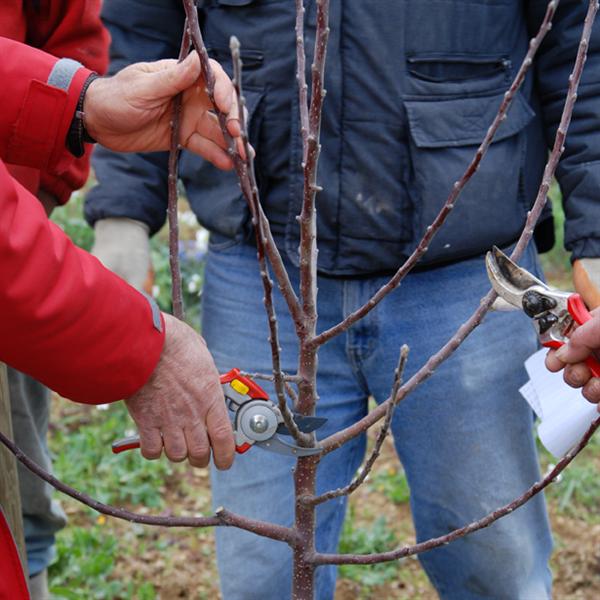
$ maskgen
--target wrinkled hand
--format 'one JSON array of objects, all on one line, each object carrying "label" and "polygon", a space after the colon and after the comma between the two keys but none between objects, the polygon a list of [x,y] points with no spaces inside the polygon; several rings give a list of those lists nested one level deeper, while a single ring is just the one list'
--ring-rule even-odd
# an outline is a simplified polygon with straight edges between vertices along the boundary
[{"label": "wrinkled hand", "polygon": [[[183,92],[179,145],[203,157],[221,169],[230,169],[233,165],[227,153],[224,139],[201,77],[200,62],[197,53],[192,52],[182,63],[169,59],[149,63],[139,63],[129,66],[112,77],[95,79],[90,85],[84,99],[84,118],[86,129],[92,137],[105,146],[116,151],[133,152],[167,150],[170,145],[170,127],[173,99],[179,92]],[[240,131],[234,89],[229,78],[217,62],[210,60],[215,79],[215,101],[219,109],[228,116],[228,131],[234,137],[239,139]]]},{"label": "wrinkled hand", "polygon": [[596,351],[600,350],[600,309],[591,310],[592,319],[577,328],[566,344],[557,350],[549,351],[545,363],[547,368],[553,372],[557,372],[564,368],[563,378],[568,385],[575,388],[582,388],[582,395],[592,403],[598,403],[600,399],[600,378],[593,377],[590,370],[584,361]]},{"label": "wrinkled hand", "polygon": [[188,459],[192,466],[205,467],[210,460],[211,448],[215,465],[220,469],[227,469],[232,465],[235,449],[234,438],[223,395],[218,372],[202,338],[188,326],[170,315],[165,314],[166,336],[164,348],[158,364],[146,385],[126,401],[128,409],[137,426],[141,442],[141,454],[148,459],[160,458],[163,446],[168,459],[178,462]]}]

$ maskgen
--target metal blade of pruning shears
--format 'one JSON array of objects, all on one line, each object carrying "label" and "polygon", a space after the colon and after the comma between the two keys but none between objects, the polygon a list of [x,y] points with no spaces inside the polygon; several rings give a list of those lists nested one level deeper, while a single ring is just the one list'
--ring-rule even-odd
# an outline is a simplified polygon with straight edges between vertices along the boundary
[{"label": "metal blade of pruning shears", "polygon": [[494,246],[492,250],[486,254],[486,267],[489,279],[493,288],[501,299],[507,303],[507,306],[502,303],[494,304],[493,308],[497,310],[523,310],[522,302],[524,293],[535,286],[539,286],[546,291],[549,287],[526,270],[518,266],[507,256],[500,250]]},{"label": "metal blade of pruning shears", "polygon": [[[531,318],[541,344],[549,348],[559,348],[565,343],[576,328],[592,318],[579,294],[553,289],[524,269],[518,266],[507,256],[495,247],[486,256],[486,266],[489,278],[493,288],[506,305],[513,308],[523,310],[526,315]],[[600,363],[595,356],[589,356],[585,362],[595,377],[600,377]]]}]

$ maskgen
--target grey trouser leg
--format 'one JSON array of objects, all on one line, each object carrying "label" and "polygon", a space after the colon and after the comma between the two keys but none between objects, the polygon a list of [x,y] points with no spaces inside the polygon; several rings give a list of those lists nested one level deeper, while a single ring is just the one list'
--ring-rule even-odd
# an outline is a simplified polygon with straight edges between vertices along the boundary
[{"label": "grey trouser leg", "polygon": [[[54,534],[66,525],[66,517],[58,502],[52,500],[52,487],[19,464],[18,470],[29,573],[31,577],[46,568],[54,557]],[[48,430],[50,393],[46,387],[28,376],[9,368],[8,373],[12,420],[15,442],[25,454],[44,469],[51,471],[51,463],[46,440]]]}]

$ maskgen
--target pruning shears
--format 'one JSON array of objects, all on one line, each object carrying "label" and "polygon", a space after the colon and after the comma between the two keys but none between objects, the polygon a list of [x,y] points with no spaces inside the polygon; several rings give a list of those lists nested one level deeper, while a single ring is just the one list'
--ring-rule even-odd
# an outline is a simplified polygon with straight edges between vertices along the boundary
[{"label": "pruning shears", "polygon": [[[486,256],[486,266],[489,278],[493,288],[499,296],[492,307],[498,310],[523,310],[532,320],[541,344],[549,348],[559,348],[565,343],[577,326],[590,320],[591,316],[579,294],[561,291],[551,288],[524,269],[519,266],[495,246]],[[585,362],[595,378],[600,376],[600,362],[591,355]]]},{"label": "pruning shears", "polygon": [[[269,451],[290,456],[302,457],[318,454],[323,450],[317,447],[307,448],[298,446],[282,439],[280,435],[287,436],[291,435],[285,424],[279,407],[269,399],[268,394],[255,382],[249,377],[241,375],[239,369],[235,368],[220,377],[227,407],[229,411],[235,436],[236,452],[242,454],[256,446]],[[293,418],[299,430],[304,433],[314,432],[327,422],[326,418],[307,416],[294,413]],[[116,454],[128,450],[140,447],[140,438],[136,435],[116,441],[112,445],[112,452]]]}]

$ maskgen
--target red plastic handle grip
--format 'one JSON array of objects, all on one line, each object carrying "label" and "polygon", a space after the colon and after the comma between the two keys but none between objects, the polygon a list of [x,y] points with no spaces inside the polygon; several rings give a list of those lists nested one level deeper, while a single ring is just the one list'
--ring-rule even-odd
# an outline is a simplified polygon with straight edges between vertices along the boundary
[{"label": "red plastic handle grip", "polygon": [[[592,317],[585,304],[582,298],[579,294],[575,293],[568,298],[567,307],[570,314],[578,325],[582,325],[591,319]],[[594,356],[590,356],[584,361],[590,370],[594,377],[600,377],[600,363]],[[551,341],[544,344],[544,346],[552,348],[558,348],[560,347],[565,343],[557,341]]]},{"label": "red plastic handle grip", "polygon": [[[139,436],[132,436],[132,437],[119,440],[113,443],[111,447],[113,454],[118,454],[125,451],[136,449],[140,449],[140,440]],[[238,454],[242,454],[250,450],[251,446],[249,443],[245,443],[239,446],[236,446],[236,451]]]}]

